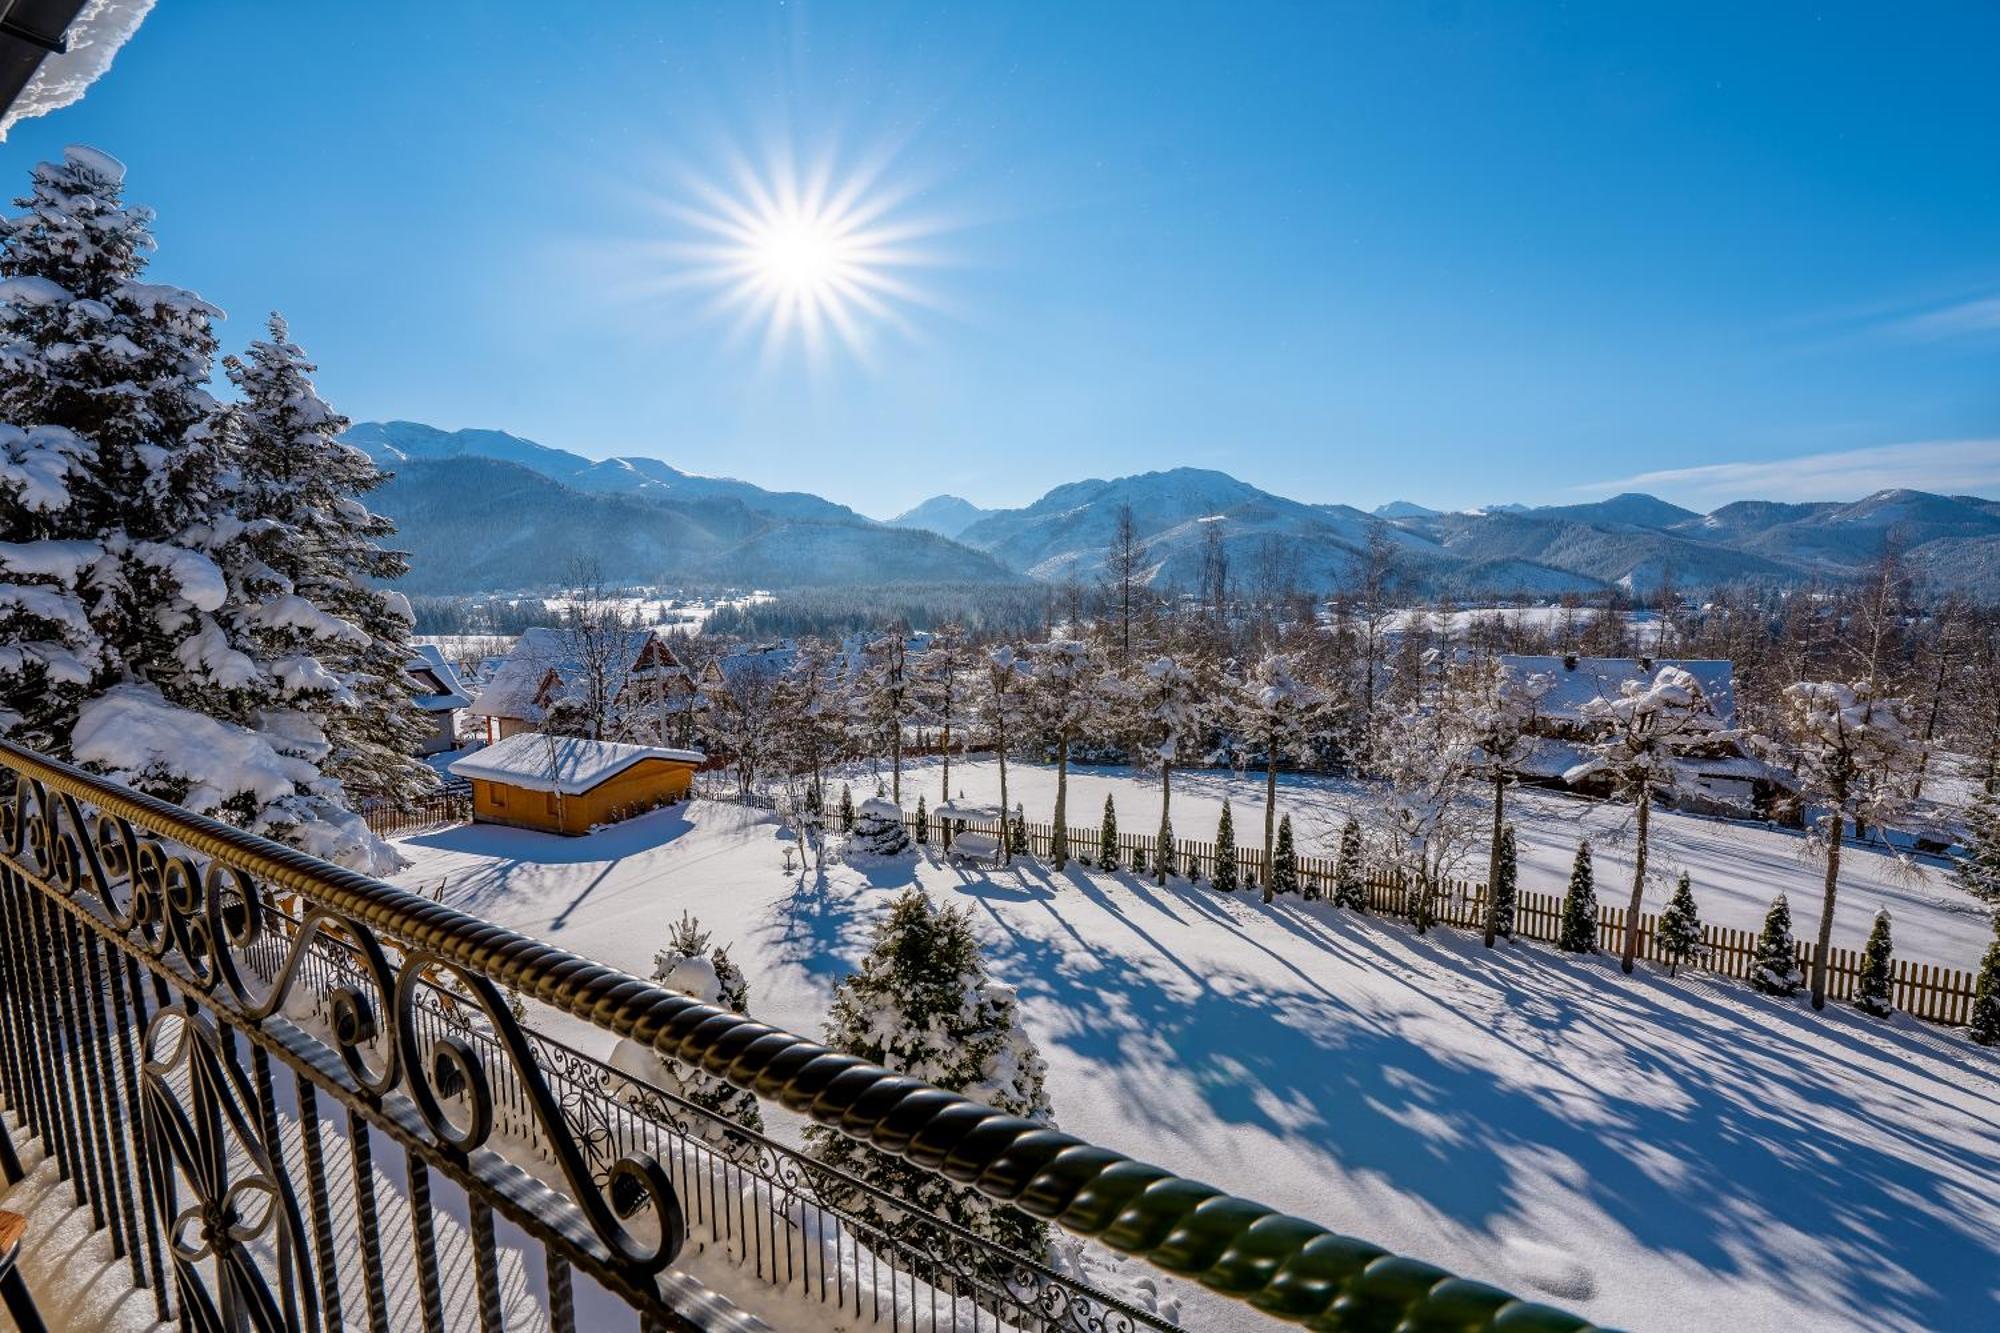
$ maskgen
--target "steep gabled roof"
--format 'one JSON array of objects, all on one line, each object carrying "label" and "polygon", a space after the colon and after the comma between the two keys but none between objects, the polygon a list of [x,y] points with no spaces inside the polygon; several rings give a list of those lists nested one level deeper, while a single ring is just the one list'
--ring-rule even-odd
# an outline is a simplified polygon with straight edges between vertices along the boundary
[{"label": "steep gabled roof", "polygon": [[[414,644],[414,655],[406,665],[406,670],[417,679],[420,689],[414,701],[419,709],[428,712],[442,712],[470,706],[473,697],[456,670],[435,644]],[[424,690],[433,682],[440,688],[434,690]]]}]

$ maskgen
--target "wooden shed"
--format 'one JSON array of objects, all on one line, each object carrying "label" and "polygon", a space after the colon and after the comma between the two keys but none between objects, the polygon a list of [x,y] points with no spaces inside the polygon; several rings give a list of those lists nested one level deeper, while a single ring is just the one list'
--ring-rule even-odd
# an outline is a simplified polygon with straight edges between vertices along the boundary
[{"label": "wooden shed", "polygon": [[706,758],[700,751],[631,745],[521,732],[454,761],[449,770],[472,784],[474,820],[577,835],[687,797],[694,773]]}]

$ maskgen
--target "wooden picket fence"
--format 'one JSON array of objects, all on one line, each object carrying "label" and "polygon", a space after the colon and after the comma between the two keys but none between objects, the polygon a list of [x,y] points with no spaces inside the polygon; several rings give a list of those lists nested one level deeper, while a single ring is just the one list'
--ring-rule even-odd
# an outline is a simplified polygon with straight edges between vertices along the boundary
[{"label": "wooden picket fence", "polygon": [[466,822],[472,818],[472,803],[469,785],[453,784],[422,797],[408,801],[363,801],[359,809],[369,829],[379,836],[393,836],[430,828]]},{"label": "wooden picket fence", "polygon": [[[1953,1026],[1969,1023],[1976,979],[1973,972],[1897,958],[1891,966],[1895,1007],[1917,1019]],[[1704,924],[1701,949],[1683,965],[1742,980],[1750,977],[1757,932]],[[1484,884],[1453,880],[1434,896],[1432,917],[1435,924],[1476,931],[1484,929],[1486,893]],[[1513,937],[1554,944],[1559,939],[1562,895],[1517,891]],[[1369,912],[1405,918],[1409,913],[1411,888],[1394,872],[1372,869],[1365,875]],[[1863,957],[1859,950],[1834,946],[1828,956],[1828,1000],[1849,1002],[1858,993]],[[1206,882],[1212,881],[1218,852],[1213,842],[1176,838],[1175,874]],[[1157,836],[1119,833],[1119,867],[1137,872],[1151,872]],[[1337,874],[1333,858],[1302,855],[1296,858],[1301,887],[1316,887],[1321,897],[1330,897]],[[1599,903],[1598,936],[1600,951],[1622,955],[1627,908]],[[1259,844],[1235,849],[1240,882],[1246,889],[1265,882],[1261,827],[1254,832]],[[1096,864],[1101,840],[1098,827],[1068,827],[1069,857],[1084,864]],[[1658,913],[1641,915],[1637,957],[1665,966],[1668,962],[1657,941]],[[1052,856],[1055,826],[1029,820],[1025,826],[1030,853],[1043,860]],[[931,816],[924,831],[930,844],[943,850],[950,835],[943,821]],[[1801,940],[1796,949],[1801,972],[1809,978],[1815,945]],[[997,823],[954,820],[954,827],[1000,835]],[[905,814],[914,838],[919,828],[915,814]]]}]

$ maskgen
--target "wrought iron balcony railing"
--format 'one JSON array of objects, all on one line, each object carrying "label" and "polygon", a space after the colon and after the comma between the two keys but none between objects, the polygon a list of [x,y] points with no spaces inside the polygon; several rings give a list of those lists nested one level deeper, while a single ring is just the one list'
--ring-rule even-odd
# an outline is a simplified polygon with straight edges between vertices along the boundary
[{"label": "wrought iron balcony railing", "polygon": [[[945,1330],[1136,1330],[1168,1326],[1156,1315],[936,1218],[894,1237],[839,1206],[874,1190],[768,1137],[631,1078],[536,1030],[509,1005],[509,992],[726,1081],[948,1179],[1291,1323],[1317,1329],[1583,1330],[1585,1321],[1439,1270],[638,980],[508,930],[0,742],[0,1094],[18,1124],[40,1140],[159,1315],[198,1329],[443,1328],[506,1325],[495,1218],[505,1219],[545,1251],[536,1320],[565,1333],[577,1326],[577,1273],[648,1329],[765,1328],[715,1287],[835,1307],[849,1326]],[[476,1310],[446,1309],[438,1230],[460,1220],[431,1195],[435,1175],[463,1189]],[[380,1199],[374,1153],[382,1141],[401,1151],[399,1197]],[[321,1120],[328,1099],[345,1111],[344,1137]],[[408,1266],[385,1252],[391,1232],[410,1249]]]}]

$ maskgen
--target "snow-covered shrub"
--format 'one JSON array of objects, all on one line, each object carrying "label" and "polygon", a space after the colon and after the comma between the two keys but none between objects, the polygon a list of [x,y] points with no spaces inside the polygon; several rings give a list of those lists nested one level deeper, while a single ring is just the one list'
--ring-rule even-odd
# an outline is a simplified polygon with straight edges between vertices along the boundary
[{"label": "snow-covered shrub", "polygon": [[1239,874],[1232,812],[1229,800],[1224,797],[1218,825],[1216,844],[1216,861],[1211,881],[1216,891],[1233,892],[1239,887]]},{"label": "snow-covered shrub", "polygon": [[1333,901],[1336,906],[1364,912],[1369,904],[1363,858],[1364,851],[1362,829],[1358,817],[1350,815],[1343,826],[1336,861]]},{"label": "snow-covered shrub", "polygon": [[1569,952],[1592,953],[1597,951],[1598,906],[1594,886],[1594,875],[1591,845],[1587,839],[1579,843],[1567,889],[1562,901],[1558,935],[1558,947]]},{"label": "snow-covered shrub", "polygon": [[871,797],[861,803],[856,812],[847,845],[850,854],[856,851],[882,857],[903,855],[911,850],[911,842],[901,808],[884,797]]},{"label": "snow-covered shrub", "polygon": [[1865,946],[1855,1001],[1856,1007],[1874,1016],[1885,1017],[1893,1012],[1893,951],[1890,914],[1884,906],[1876,914]]},{"label": "snow-covered shrub", "polygon": [[1984,955],[1976,978],[1974,1001],[1969,1022],[1969,1032],[1973,1040],[1984,1045],[2000,1044],[2000,912],[1994,916],[1994,937]]},{"label": "snow-covered shrub", "polygon": [[1097,864],[1099,869],[1115,873],[1120,867],[1120,858],[1117,821],[1113,796],[1107,792],[1100,828]]},{"label": "snow-covered shrub", "polygon": [[[1021,1026],[1015,991],[989,978],[968,911],[936,908],[920,890],[912,889],[899,897],[879,926],[858,971],[839,985],[824,1035],[828,1045],[1007,1112],[1053,1124],[1041,1055]],[[822,1125],[806,1129],[807,1148],[818,1160],[884,1190],[911,1207],[890,1209],[869,1194],[843,1189],[836,1180],[815,1180],[823,1201],[919,1247],[931,1236],[922,1214],[937,1214],[1011,1250],[1039,1257],[1046,1247],[1047,1227],[1028,1215]]]},{"label": "snow-covered shrub", "polygon": [[1278,824],[1275,850],[1270,873],[1271,888],[1274,893],[1282,894],[1299,892],[1300,885],[1291,819],[1287,813]]},{"label": "snow-covered shrub", "polygon": [[1690,874],[1685,869],[1679,874],[1673,895],[1657,923],[1658,943],[1669,964],[1669,975],[1673,975],[1679,966],[1702,951],[1702,926],[1692,891]]},{"label": "snow-covered shrub", "polygon": [[925,795],[920,793],[917,802],[914,824],[914,841],[919,845],[929,845],[929,819]]},{"label": "snow-covered shrub", "polygon": [[1490,890],[1493,896],[1492,919],[1494,934],[1501,938],[1510,938],[1515,922],[1518,898],[1518,853],[1514,826],[1510,823],[1503,826],[1495,862],[1496,870]]},{"label": "snow-covered shrub", "polygon": [[1796,942],[1792,932],[1792,922],[1787,896],[1781,893],[1773,900],[1755,945],[1749,978],[1756,988],[1769,994],[1788,995],[1796,993],[1804,983],[1804,977],[1798,966]]},{"label": "snow-covered shrub", "polygon": [[[717,945],[697,921],[685,912],[656,956],[652,978],[666,988],[706,1004],[748,1016],[749,1010],[748,980],[730,958],[726,947]],[[761,1134],[764,1127],[757,1097],[704,1070],[661,1058],[652,1048],[626,1039],[620,1042],[611,1061],[614,1068],[679,1097],[721,1118]],[[679,1114],[674,1118],[686,1121],[689,1129],[712,1144],[734,1148],[743,1143],[720,1124]],[[611,1091],[629,1103],[645,1106],[643,1093],[622,1080],[607,1080]]]}]

